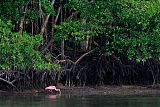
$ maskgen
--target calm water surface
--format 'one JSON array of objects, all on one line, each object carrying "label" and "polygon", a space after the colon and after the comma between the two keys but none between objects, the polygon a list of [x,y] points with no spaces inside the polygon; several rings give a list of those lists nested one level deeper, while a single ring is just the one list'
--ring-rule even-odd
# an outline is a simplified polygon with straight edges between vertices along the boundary
[{"label": "calm water surface", "polygon": [[159,107],[160,105],[160,97],[156,96],[148,97],[150,96],[145,97],[139,96],[140,97],[130,96],[104,96],[100,95],[82,96],[62,95],[61,96],[49,95],[26,95],[0,94],[0,107]]}]

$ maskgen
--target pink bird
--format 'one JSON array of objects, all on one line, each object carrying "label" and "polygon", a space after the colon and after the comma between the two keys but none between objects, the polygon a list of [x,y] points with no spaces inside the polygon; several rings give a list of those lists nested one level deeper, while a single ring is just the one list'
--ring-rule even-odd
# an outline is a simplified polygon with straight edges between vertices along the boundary
[{"label": "pink bird", "polygon": [[49,86],[44,89],[46,90],[53,93],[57,93],[61,94],[61,93],[60,89],[58,89],[54,86]]}]

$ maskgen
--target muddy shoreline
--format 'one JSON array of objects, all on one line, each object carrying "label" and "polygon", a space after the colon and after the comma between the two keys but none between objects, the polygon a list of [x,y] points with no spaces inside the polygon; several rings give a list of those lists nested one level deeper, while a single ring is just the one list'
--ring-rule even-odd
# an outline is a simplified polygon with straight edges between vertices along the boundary
[{"label": "muddy shoreline", "polygon": [[[156,87],[142,86],[100,86],[88,87],[90,86],[82,87],[66,87],[62,86],[64,87],[57,87],[61,89],[61,94],[64,95],[123,95],[140,96],[160,96],[160,87]],[[35,89],[31,90],[28,90],[19,92],[11,91],[13,92],[4,91],[0,91],[0,93],[5,93],[22,94],[35,94],[44,93],[46,92],[42,89]]]},{"label": "muddy shoreline", "polygon": [[160,96],[160,88],[155,87],[137,86],[101,86],[97,87],[73,87],[64,89],[60,89],[62,90],[62,94],[80,95],[126,95],[141,96],[149,96],[147,95],[151,96],[150,95],[156,96],[154,95],[159,96]]}]

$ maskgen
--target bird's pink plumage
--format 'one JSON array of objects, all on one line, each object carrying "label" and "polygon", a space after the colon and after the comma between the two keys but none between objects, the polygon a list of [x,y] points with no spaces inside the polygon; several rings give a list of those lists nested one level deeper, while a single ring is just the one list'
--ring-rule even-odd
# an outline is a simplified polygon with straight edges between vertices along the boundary
[{"label": "bird's pink plumage", "polygon": [[57,88],[54,86],[49,86],[44,89],[46,90],[55,90]]}]

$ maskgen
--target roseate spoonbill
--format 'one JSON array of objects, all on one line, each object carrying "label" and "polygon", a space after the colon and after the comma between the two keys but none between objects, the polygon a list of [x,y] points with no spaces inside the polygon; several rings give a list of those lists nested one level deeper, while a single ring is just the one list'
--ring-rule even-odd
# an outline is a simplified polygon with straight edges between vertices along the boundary
[{"label": "roseate spoonbill", "polygon": [[45,88],[45,90],[54,94],[57,93],[61,94],[61,93],[60,89],[58,89],[54,86],[49,86]]}]

